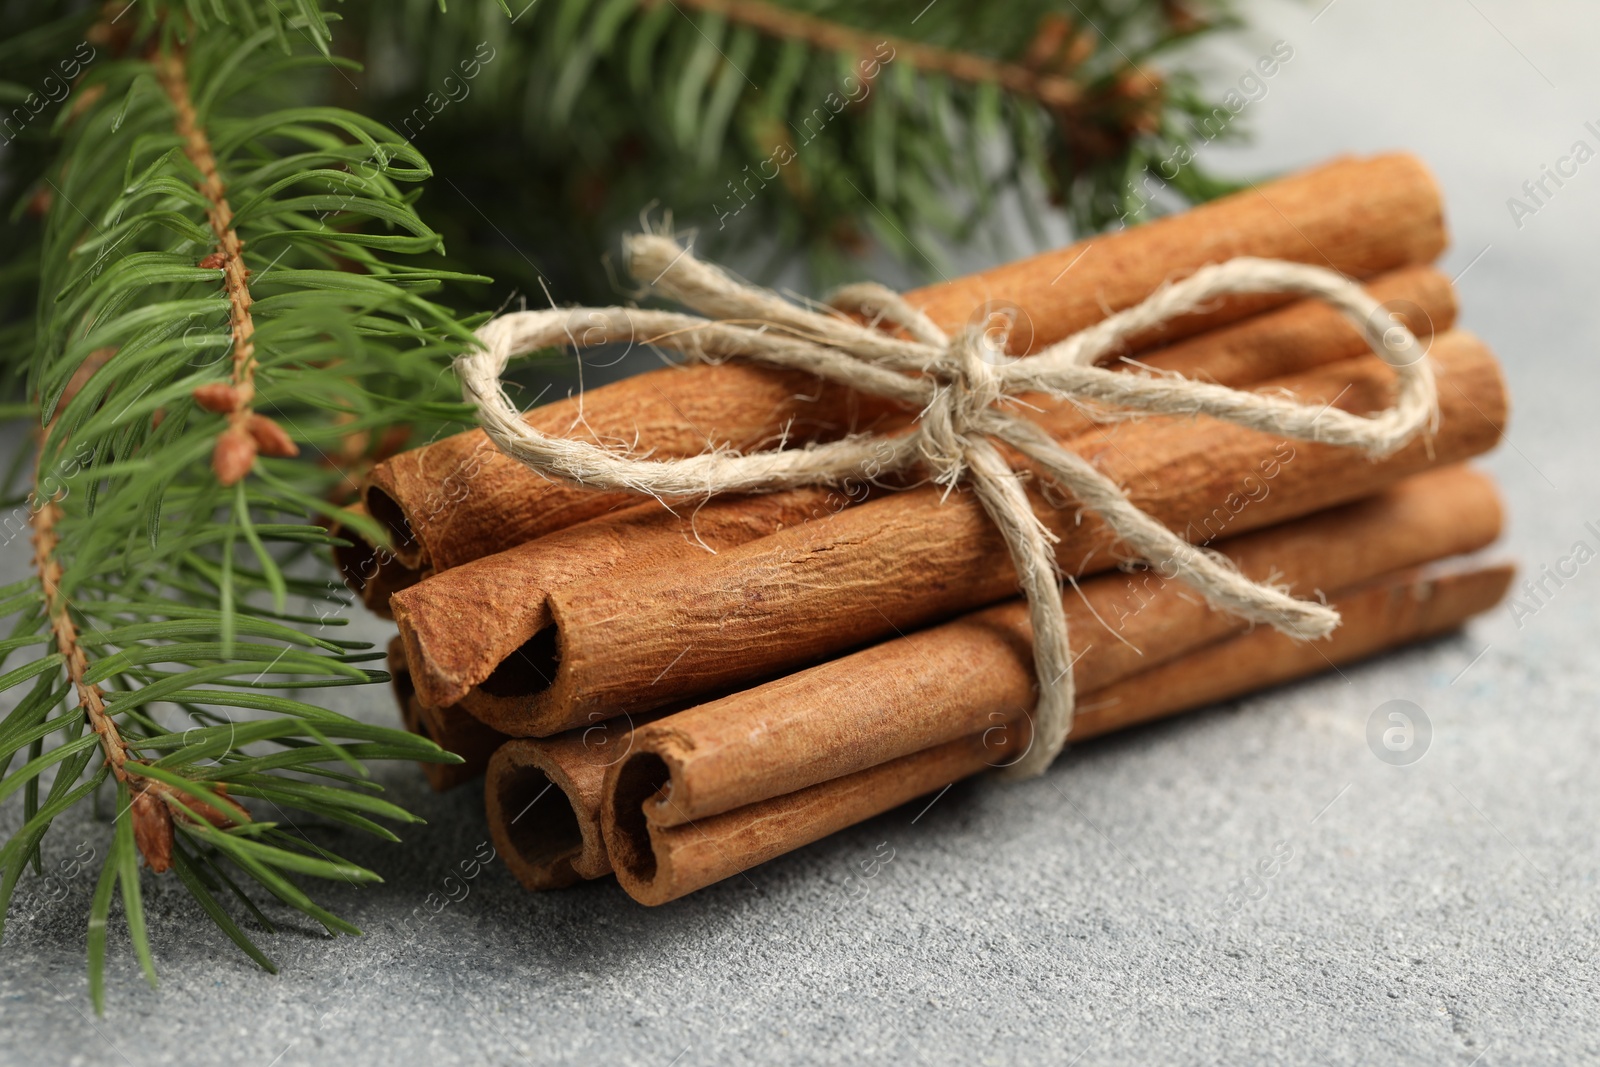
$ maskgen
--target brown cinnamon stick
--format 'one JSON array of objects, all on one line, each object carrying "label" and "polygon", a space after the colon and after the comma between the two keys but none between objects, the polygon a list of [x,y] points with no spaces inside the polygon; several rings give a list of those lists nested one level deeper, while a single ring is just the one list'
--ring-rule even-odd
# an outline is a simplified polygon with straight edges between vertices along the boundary
[{"label": "brown cinnamon stick", "polygon": [[523,677],[538,685],[553,652],[531,640],[549,628],[548,594],[622,569],[637,572],[673,567],[678,562],[746,543],[825,514],[847,499],[831,489],[804,489],[791,492],[723,498],[674,512],[653,501],[617,511],[441,573],[394,595],[391,604],[422,700],[435,706],[452,706],[472,694],[480,708],[507,703],[507,713],[515,714],[514,692]]},{"label": "brown cinnamon stick", "polygon": [[578,729],[547,739],[508,739],[488,761],[485,785],[486,816],[496,850],[523,886],[532,890],[563,888],[578,881],[601,877],[612,872],[599,825],[602,788],[607,770],[620,758],[627,732],[618,721],[608,728]]},{"label": "brown cinnamon stick", "polygon": [[[1031,708],[1034,697],[1027,614],[1022,604],[1008,603],[908,637],[891,641],[708,704],[674,713],[634,730],[620,756],[608,733],[573,731],[543,740],[523,739],[506,743],[491,760],[486,785],[489,824],[501,853],[528,888],[550,888],[609,872],[599,828],[601,777],[624,758],[667,767],[670,806],[652,805],[652,820],[662,825],[701,818],[812,785],[1016,719]],[[1301,592],[1339,589],[1417,563],[1475,550],[1492,541],[1500,527],[1500,504],[1488,479],[1463,467],[1413,477],[1376,497],[1224,542],[1223,550],[1253,577],[1271,574]],[[1236,619],[1211,611],[1154,574],[1113,574],[1083,582],[1083,600],[1117,632],[1106,634],[1074,595],[1066,600],[1083,653],[1075,668],[1080,688],[1093,691],[1242,629]]]},{"label": "brown cinnamon stick", "polygon": [[[974,734],[852,774],[712,817],[676,826],[657,825],[645,813],[665,774],[631,776],[608,789],[602,805],[602,828],[620,885],[639,902],[654,905],[670,901],[987,768],[1015,759],[1027,738],[1021,723],[1018,729]],[[1071,738],[1076,740],[1281,683],[1450,630],[1498,602],[1509,586],[1514,568],[1499,565],[1434,578],[1411,572],[1335,599],[1345,624],[1328,639],[1304,644],[1264,629],[1223,641],[1103,691],[1086,695]]]},{"label": "brown cinnamon stick", "polygon": [[[1401,642],[1384,640],[1372,629],[1351,632],[1342,648],[1293,642],[1272,631],[1256,630],[1096,691],[1076,719],[1070,739],[1080,742],[1206,704],[1218,702],[1322,672],[1329,666],[1322,653],[1338,664],[1391,649]],[[1448,631],[1470,616],[1491,609],[1503,598],[1514,576],[1515,566],[1505,564],[1420,577],[1409,586],[1381,585],[1361,592],[1359,612],[1366,617],[1392,617],[1416,620],[1413,640]]]},{"label": "brown cinnamon stick", "polygon": [[[674,825],[711,816],[877,765],[1014,719],[1032,709],[1036,696],[1027,604],[1014,600],[663,718],[633,732],[630,759],[665,766],[670,775],[663,798],[648,810],[653,823]],[[1501,507],[1489,478],[1460,466],[1415,476],[1374,497],[1220,543],[1217,547],[1254,581],[1271,580],[1301,597],[1344,590],[1378,576],[1484,548],[1501,533]],[[1080,692],[1096,691],[1247,628],[1243,620],[1210,608],[1180,583],[1147,571],[1098,577],[1063,596],[1077,657],[1074,675]]]},{"label": "brown cinnamon stick", "polygon": [[[330,533],[347,541],[348,545],[334,547],[332,553],[335,566],[346,586],[359,596],[366,607],[380,617],[388,619],[393,618],[389,605],[390,598],[394,593],[413,585],[424,577],[424,572],[407,567],[398,561],[389,550],[374,545],[356,530],[340,523],[330,525]],[[365,507],[359,503],[352,506],[350,510],[365,513]]]},{"label": "brown cinnamon stick", "polygon": [[[427,703],[442,707],[465,700],[493,720],[517,714],[517,675],[548,662],[552,650],[527,644],[551,624],[547,603],[550,594],[623,568],[635,574],[738,545],[807,519],[823,517],[866,498],[865,485],[828,492],[805,491],[719,500],[675,515],[653,502],[612,513],[438,574],[395,595],[391,609],[406,642],[419,693]],[[1143,356],[1140,363],[1234,386],[1247,385],[1352,357],[1366,351],[1366,340],[1329,305],[1308,300],[1202,334]],[[1367,287],[1375,298],[1393,305],[1419,337],[1450,327],[1457,310],[1449,279],[1431,268],[1406,268],[1380,277]],[[1096,428],[1072,406],[1041,401],[1049,410],[1040,416],[1055,434],[1069,436]]]},{"label": "brown cinnamon stick", "polygon": [[[1006,598],[1015,592],[1015,577],[1004,543],[969,491],[943,496],[931,486],[891,495],[661,573],[621,572],[549,595],[553,634],[534,639],[553,652],[537,674],[523,675],[519,715],[463,702],[474,714],[513,735],[546,735],[584,722],[590,714],[642,710],[814,663],[849,648]],[[1454,332],[1435,340],[1432,353],[1440,383],[1441,419],[1436,437],[1414,442],[1380,463],[1353,449],[1283,441],[1208,419],[1146,419],[1070,443],[1127,490],[1135,504],[1192,542],[1259,528],[1371,494],[1409,475],[1483,452],[1497,442],[1507,409],[1504,386],[1492,355],[1476,339]],[[1038,514],[1061,540],[1056,555],[1065,573],[1082,575],[1116,564],[1120,551],[1102,522],[1053,497],[1036,481],[1029,490]],[[1393,372],[1369,356],[1278,381],[1304,399],[1323,398],[1347,410],[1372,411],[1387,403]]]},{"label": "brown cinnamon stick", "polygon": [[[1148,296],[1160,283],[1234,256],[1251,255],[1321,264],[1361,278],[1433,259],[1446,244],[1439,194],[1425,168],[1408,155],[1340,160],[1160,221],[1103,236],[909,295],[945,328],[960,328],[1000,300],[1018,309],[1012,350],[1022,352],[1062,338]],[[869,427],[889,410],[882,404],[806,377],[736,363],[662,369],[531,410],[528,421],[542,430],[637,446],[662,456],[695,454],[715,444],[751,448],[785,437],[794,443]],[[546,481],[497,451],[476,429],[391,458],[374,468],[365,500],[371,514],[391,530],[395,555],[406,567],[442,570],[514,546],[608,510],[617,500]],[[1259,296],[1220,302],[1210,311],[1171,323],[1154,342],[1186,336],[1286,300]]]},{"label": "brown cinnamon stick", "polygon": [[391,678],[391,685],[405,728],[431,740],[464,760],[460,764],[418,763],[435,792],[443,792],[475,780],[484,773],[492,755],[508,738],[457,708],[428,708],[417,696],[401,642],[395,638],[390,641],[387,651],[387,665]]},{"label": "brown cinnamon stick", "polygon": [[[540,431],[594,441],[614,448],[633,447],[661,456],[693,455],[715,447],[768,448],[784,435],[796,442],[834,437],[853,429],[871,429],[892,408],[804,374],[778,371],[740,363],[663,368],[532,409],[526,420]],[[399,455],[374,467],[364,498],[372,515],[391,530],[393,553],[406,567],[448,569],[636,502],[628,496],[576,489],[546,479],[499,452],[481,430],[472,430]]]}]

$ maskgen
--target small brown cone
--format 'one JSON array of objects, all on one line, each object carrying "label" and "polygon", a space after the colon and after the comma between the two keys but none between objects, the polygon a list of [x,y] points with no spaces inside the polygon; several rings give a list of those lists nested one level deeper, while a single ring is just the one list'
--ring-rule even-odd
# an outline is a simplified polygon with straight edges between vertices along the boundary
[{"label": "small brown cone", "polygon": [[256,442],[248,432],[237,426],[231,426],[218,437],[212,456],[212,469],[223,486],[232,486],[247,476],[252,468],[257,451]]},{"label": "small brown cone", "polygon": [[173,817],[167,807],[153,791],[135,786],[130,808],[135,842],[148,867],[154,872],[161,873],[171,868],[174,843]]},{"label": "small brown cone", "polygon": [[272,457],[291,457],[299,454],[298,447],[287,434],[274,420],[259,414],[251,414],[247,424],[247,429],[260,453]]},{"label": "small brown cone", "polygon": [[240,407],[241,397],[237,389],[230,384],[218,382],[199,386],[193,392],[194,400],[205,410],[217,413],[231,413]]}]

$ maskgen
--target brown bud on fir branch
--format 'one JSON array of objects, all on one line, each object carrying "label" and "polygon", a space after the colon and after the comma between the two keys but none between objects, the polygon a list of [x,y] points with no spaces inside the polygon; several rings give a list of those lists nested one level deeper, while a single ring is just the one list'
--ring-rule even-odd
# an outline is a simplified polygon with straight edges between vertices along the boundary
[{"label": "brown bud on fir branch", "polygon": [[199,406],[208,411],[235,416],[228,427],[218,438],[212,457],[212,467],[222,485],[235,485],[250,472],[257,454],[281,458],[297,456],[300,450],[286,432],[271,418],[252,412],[245,412],[246,394],[240,387],[226,383],[210,383],[196,388],[192,395]]},{"label": "brown bud on fir branch", "polygon": [[218,382],[199,386],[193,391],[193,397],[200,407],[208,411],[225,414],[239,410],[243,405],[243,397],[240,391],[232,385]]},{"label": "brown bud on fir branch", "polygon": [[264,455],[281,458],[299,455],[298,447],[281,427],[273,420],[263,415],[252,413],[246,423],[246,428],[258,451]]},{"label": "brown bud on fir branch", "polygon": [[252,468],[257,452],[257,444],[249,432],[242,425],[230,425],[218,438],[212,454],[212,468],[220,483],[225,486],[232,486],[247,476]]},{"label": "brown bud on fir branch", "polygon": [[133,821],[133,832],[136,845],[146,864],[153,872],[162,873],[171,868],[174,845],[173,815],[154,789],[135,787],[130,803],[130,816]]}]

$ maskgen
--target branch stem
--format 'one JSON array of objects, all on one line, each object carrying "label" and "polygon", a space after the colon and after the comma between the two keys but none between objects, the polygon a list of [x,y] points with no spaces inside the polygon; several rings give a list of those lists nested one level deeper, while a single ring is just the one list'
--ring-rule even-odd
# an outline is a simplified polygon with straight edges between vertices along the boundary
[{"label": "branch stem", "polygon": [[[201,176],[197,187],[207,202],[207,219],[218,249],[202,265],[219,267],[223,274],[223,289],[229,305],[231,337],[231,382],[226,411],[229,426],[218,438],[211,464],[221,484],[232,485],[243,479],[253,467],[264,422],[252,409],[256,368],[253,339],[252,299],[248,284],[249,272],[243,258],[243,241],[235,227],[233,214],[211,143],[194,106],[182,48],[175,44],[157,54],[154,59],[157,77],[173,106],[175,130],[182,140],[185,155]],[[272,450],[272,454],[292,454],[293,446],[285,439]]]},{"label": "branch stem", "polygon": [[107,711],[103,691],[96,685],[83,681],[88,668],[87,657],[78,638],[78,629],[70,614],[69,603],[60,588],[63,571],[56,552],[60,539],[56,528],[64,513],[54,497],[36,507],[32,515],[34,555],[33,561],[45,598],[47,611],[58,652],[64,657],[66,669],[92,730],[97,734],[108,765],[117,781],[126,783],[129,777],[125,769],[128,751],[116,723]]},{"label": "branch stem", "polygon": [[880,44],[889,44],[896,57],[923,71],[943,74],[956,80],[974,84],[993,83],[1013,94],[1030,98],[1055,108],[1077,104],[1083,97],[1082,87],[1073,79],[1059,75],[1041,73],[1025,66],[891,36],[865,33],[815,16],[790,10],[758,0],[676,0],[683,7],[720,16],[773,37],[802,41],[818,48],[849,54],[871,55]]},{"label": "branch stem", "polygon": [[156,60],[157,76],[174,106],[176,131],[182,138],[185,155],[202,175],[198,189],[208,202],[207,217],[222,257],[224,291],[229,301],[232,338],[232,383],[242,394],[242,411],[252,400],[255,362],[253,343],[252,299],[248,286],[248,272],[242,256],[243,242],[234,227],[233,216],[210,141],[199,120],[190,96],[186,67],[181,52],[175,47],[162,53]]}]

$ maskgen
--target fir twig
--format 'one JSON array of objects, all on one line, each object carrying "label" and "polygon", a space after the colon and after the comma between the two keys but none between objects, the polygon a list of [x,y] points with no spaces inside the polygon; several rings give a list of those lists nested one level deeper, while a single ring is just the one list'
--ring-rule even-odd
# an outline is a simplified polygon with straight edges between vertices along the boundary
[{"label": "fir twig", "polygon": [[[231,486],[243,478],[253,466],[258,446],[256,436],[267,436],[267,421],[253,412],[255,361],[250,292],[242,242],[233,224],[233,216],[208,136],[199,121],[190,94],[182,47],[173,45],[156,59],[157,76],[172,103],[176,130],[183,143],[183,151],[200,175],[199,190],[207,202],[206,218],[216,239],[216,252],[199,261],[202,267],[219,267],[223,274],[223,291],[228,301],[231,336],[231,382],[228,389],[214,388],[199,395],[202,406],[227,414],[229,428],[219,435],[212,456],[212,467],[222,485]],[[298,450],[290,443],[278,445],[274,452],[279,455],[295,455]],[[289,441],[280,430],[277,437]],[[252,425],[260,427],[253,436]]]},{"label": "fir twig", "polygon": [[[394,261],[441,247],[396,184],[428,177],[422,156],[375,121],[294,97],[305,84],[280,75],[328,61],[322,15],[275,16],[244,0],[169,2],[143,4],[119,25],[127,49],[86,74],[75,107],[59,119],[60,155],[43,176],[50,195],[39,251],[40,296],[27,382],[41,433],[29,519],[35,545],[33,587],[4,589],[0,601],[18,620],[4,651],[45,646],[45,654],[0,675],[0,692],[33,684],[0,721],[0,801],[20,793],[22,821],[0,848],[0,917],[56,820],[110,780],[118,796],[87,928],[91,999],[104,1004],[108,925],[116,898],[144,975],[157,973],[142,908],[140,859],[156,875],[174,866],[203,913],[259,964],[270,966],[206,886],[255,886],[338,934],[357,932],[297,884],[305,876],[367,883],[377,876],[303,837],[278,833],[262,813],[304,812],[323,835],[333,825],[394,839],[380,819],[415,822],[406,811],[370,795],[365,773],[364,759],[454,760],[435,745],[401,730],[370,725],[274,692],[386,681],[362,643],[332,640],[286,606],[289,595],[333,599],[337,586],[290,571],[307,546],[338,543],[306,511],[345,514],[322,500],[348,476],[337,465],[299,462],[261,442],[270,409],[316,451],[409,422],[426,428],[452,412],[445,361],[471,339],[470,324],[424,297],[427,290],[468,277]],[[205,456],[239,431],[261,447],[233,471]],[[227,415],[220,435],[210,412]]]},{"label": "fir twig", "polygon": [[871,56],[879,45],[887,45],[896,57],[925,73],[940,74],[973,85],[995,84],[1009,93],[1038,101],[1053,108],[1076,105],[1083,97],[1083,86],[1069,77],[1039,71],[1017,63],[1006,62],[978,54],[935,46],[899,36],[867,32],[805,13],[756,0],[676,0],[685,8],[722,16],[732,23],[748,26],[781,40],[790,40],[849,56]]}]

